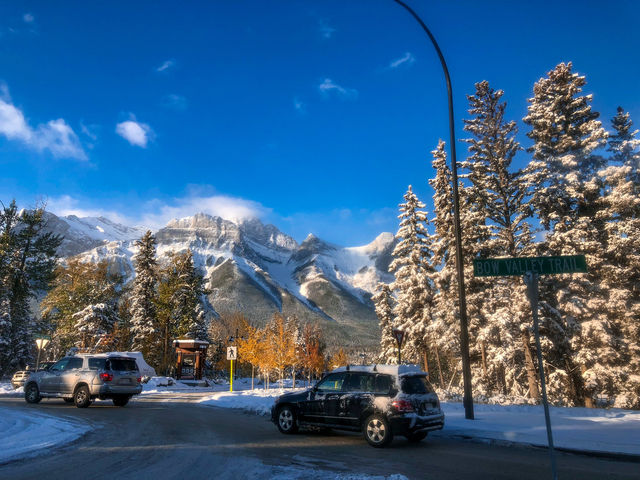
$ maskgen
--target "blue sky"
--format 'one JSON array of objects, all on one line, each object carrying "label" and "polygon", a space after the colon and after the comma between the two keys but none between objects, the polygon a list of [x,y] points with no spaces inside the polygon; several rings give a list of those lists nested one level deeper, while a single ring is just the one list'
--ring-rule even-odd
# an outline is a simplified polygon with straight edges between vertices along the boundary
[{"label": "blue sky", "polygon": [[[445,85],[436,54],[416,21],[390,0],[268,1],[231,0],[210,2],[139,1],[135,2],[0,2],[0,201],[15,199],[24,207],[46,198],[50,210],[60,214],[105,215],[121,221],[159,227],[172,217],[204,211],[229,217],[256,215],[301,240],[310,232],[341,245],[365,244],[381,232],[397,230],[396,208],[409,184],[429,204],[430,153],[440,137],[449,140]],[[624,106],[640,126],[639,2],[629,1],[596,2],[408,1],[430,26],[447,59],[453,82],[458,138],[464,138],[462,119],[467,118],[465,94],[473,93],[475,82],[485,80],[505,91],[509,119],[522,119],[535,81],[561,61],[573,61],[575,71],[587,75],[586,93],[594,93],[593,104],[607,128],[618,104]],[[521,125],[520,141],[527,146],[526,126]],[[464,145],[458,144],[459,158],[467,152]]]}]

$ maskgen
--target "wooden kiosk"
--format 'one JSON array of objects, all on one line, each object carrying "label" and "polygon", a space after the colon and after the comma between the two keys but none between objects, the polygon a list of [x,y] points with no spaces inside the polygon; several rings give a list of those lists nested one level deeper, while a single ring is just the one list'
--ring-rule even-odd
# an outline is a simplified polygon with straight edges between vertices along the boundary
[{"label": "wooden kiosk", "polygon": [[176,370],[176,380],[198,381],[202,380],[202,376],[204,364],[209,343],[206,341],[190,338],[177,339],[172,342],[176,352],[177,357]]}]

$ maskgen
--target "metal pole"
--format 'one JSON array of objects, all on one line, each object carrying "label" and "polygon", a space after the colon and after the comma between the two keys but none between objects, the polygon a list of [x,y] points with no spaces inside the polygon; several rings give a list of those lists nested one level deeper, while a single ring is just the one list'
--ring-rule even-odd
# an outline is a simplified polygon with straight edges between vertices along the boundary
[{"label": "metal pole", "polygon": [[37,372],[39,367],[39,362],[41,350],[41,348],[38,348],[37,359],[35,371]]},{"label": "metal pole", "polygon": [[455,136],[453,103],[451,82],[447,66],[442,53],[432,33],[418,15],[406,4],[400,0],[392,0],[408,11],[421,26],[428,36],[436,50],[444,72],[447,87],[448,97],[450,142],[454,204],[454,219],[456,247],[456,264],[458,280],[458,288],[460,319],[460,342],[462,361],[464,393],[463,401],[466,419],[474,419],[469,350],[468,326],[464,280],[464,267],[462,257],[462,249],[460,219],[460,214]]},{"label": "metal pole", "polygon": [[524,276],[524,281],[526,285],[531,306],[533,317],[534,334],[535,338],[542,394],[542,399],[544,410],[549,450],[551,460],[552,476],[553,480],[558,480],[551,424],[546,391],[544,368],[539,334],[538,315],[538,299],[539,293],[538,284],[539,274],[532,272],[526,272]]}]

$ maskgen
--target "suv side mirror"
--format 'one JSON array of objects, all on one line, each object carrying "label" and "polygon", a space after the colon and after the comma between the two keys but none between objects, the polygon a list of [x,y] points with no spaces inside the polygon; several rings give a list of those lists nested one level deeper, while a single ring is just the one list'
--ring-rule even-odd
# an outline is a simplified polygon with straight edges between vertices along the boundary
[{"label": "suv side mirror", "polygon": [[397,388],[391,387],[389,391],[389,395],[392,397],[394,397],[398,394],[398,390],[396,389]]}]

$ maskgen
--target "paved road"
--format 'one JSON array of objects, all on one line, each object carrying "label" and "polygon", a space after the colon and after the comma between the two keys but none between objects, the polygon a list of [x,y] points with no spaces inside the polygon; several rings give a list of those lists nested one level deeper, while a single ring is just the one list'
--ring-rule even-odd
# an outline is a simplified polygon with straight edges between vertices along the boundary
[{"label": "paved road", "polygon": [[[551,478],[547,450],[518,447],[507,447],[432,436],[418,445],[409,444],[404,438],[396,438],[390,448],[372,449],[359,435],[309,433],[290,436],[281,435],[266,418],[231,410],[199,406],[190,402],[191,396],[183,395],[173,401],[168,397],[141,398],[124,408],[117,408],[106,402],[97,402],[87,409],[78,409],[59,400],[45,400],[38,405],[28,405],[18,398],[0,398],[0,406],[23,409],[32,409],[53,415],[81,418],[96,426],[94,430],[73,444],[45,455],[0,466],[0,479],[41,479],[76,478],[91,479],[112,478],[116,479],[147,478],[156,480],[171,478],[262,479],[269,478],[292,479],[334,478],[334,473],[382,475],[402,474],[411,479],[546,479]],[[639,479],[640,464],[560,453],[558,459],[560,479]]]}]

